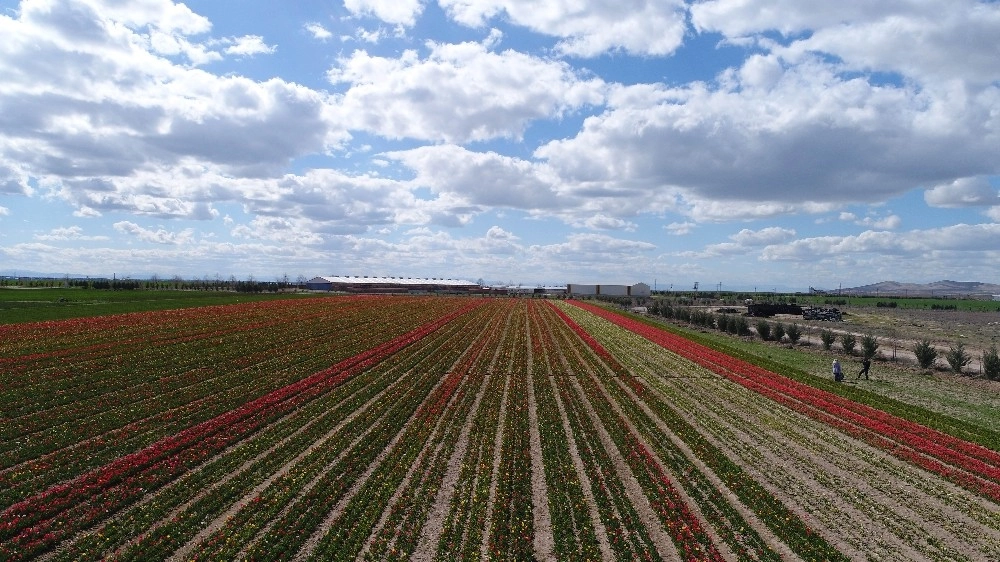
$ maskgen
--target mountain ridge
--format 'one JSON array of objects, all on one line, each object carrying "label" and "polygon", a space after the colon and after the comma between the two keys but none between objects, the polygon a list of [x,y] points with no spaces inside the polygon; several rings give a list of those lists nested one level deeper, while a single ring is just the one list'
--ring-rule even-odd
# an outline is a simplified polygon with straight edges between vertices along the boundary
[{"label": "mountain ridge", "polygon": [[993,283],[941,280],[928,283],[911,283],[892,281],[885,281],[856,287],[840,289],[826,292],[853,295],[917,296],[969,296],[973,297],[982,296],[1000,295],[1000,284]]}]

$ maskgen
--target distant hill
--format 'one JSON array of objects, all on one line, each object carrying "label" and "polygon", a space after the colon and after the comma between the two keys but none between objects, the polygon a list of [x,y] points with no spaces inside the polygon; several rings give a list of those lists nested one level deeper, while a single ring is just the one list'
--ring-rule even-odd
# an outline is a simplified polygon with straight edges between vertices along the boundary
[{"label": "distant hill", "polygon": [[862,295],[907,296],[950,297],[965,296],[978,297],[992,295],[1000,295],[1000,284],[994,284],[978,282],[966,282],[943,280],[924,284],[885,281],[873,284],[850,288],[828,291],[828,293],[837,293],[849,295]]}]

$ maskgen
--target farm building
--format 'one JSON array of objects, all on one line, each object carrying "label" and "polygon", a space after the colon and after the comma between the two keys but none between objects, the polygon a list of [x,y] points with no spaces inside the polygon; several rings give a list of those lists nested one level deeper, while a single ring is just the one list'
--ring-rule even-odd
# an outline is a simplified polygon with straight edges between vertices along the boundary
[{"label": "farm building", "polygon": [[624,296],[647,297],[651,294],[649,285],[640,282],[633,285],[624,285],[606,284],[598,285],[568,284],[566,288],[566,294],[573,296]]},{"label": "farm building", "polygon": [[369,276],[321,276],[313,278],[306,282],[307,290],[377,293],[441,292],[470,292],[480,289],[478,283],[456,279]]}]

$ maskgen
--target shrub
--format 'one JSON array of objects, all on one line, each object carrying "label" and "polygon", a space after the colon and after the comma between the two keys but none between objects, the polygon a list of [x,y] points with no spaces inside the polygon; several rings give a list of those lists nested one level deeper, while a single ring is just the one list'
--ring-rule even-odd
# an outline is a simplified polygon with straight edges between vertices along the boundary
[{"label": "shrub", "polygon": [[862,353],[863,359],[872,359],[875,355],[879,345],[877,339],[874,335],[868,333],[862,336],[861,343]]},{"label": "shrub", "polygon": [[786,334],[790,342],[794,344],[798,342],[801,338],[802,334],[800,327],[794,323],[787,327]]},{"label": "shrub", "polygon": [[927,339],[916,344],[912,350],[914,353],[920,367],[925,369],[933,366],[936,360],[938,353],[936,349],[932,346]]},{"label": "shrub", "polygon": [[832,330],[824,329],[820,335],[824,350],[829,351],[836,339],[836,336]]},{"label": "shrub", "polygon": [[1000,380],[1000,356],[998,353],[996,345],[994,343],[989,350],[983,352],[981,359],[983,371],[986,377],[991,380]]},{"label": "shrub", "polygon": [[743,317],[737,318],[735,323],[736,327],[736,333],[741,336],[749,336],[753,334],[750,329],[749,322]]},{"label": "shrub", "polygon": [[774,340],[780,342],[785,335],[785,326],[781,323],[776,323],[772,331],[772,335]]},{"label": "shrub", "polygon": [[755,328],[757,332],[761,339],[766,341],[770,339],[771,329],[770,325],[767,321],[763,320],[759,320],[756,324]]},{"label": "shrub", "polygon": [[841,335],[841,345],[845,352],[849,355],[853,354],[854,349],[857,342],[856,335],[849,333],[845,333]]},{"label": "shrub", "polygon": [[971,362],[972,358],[966,351],[963,342],[958,342],[957,344],[949,348],[949,351],[945,354],[945,358],[952,370],[956,373],[962,373],[962,370]]}]

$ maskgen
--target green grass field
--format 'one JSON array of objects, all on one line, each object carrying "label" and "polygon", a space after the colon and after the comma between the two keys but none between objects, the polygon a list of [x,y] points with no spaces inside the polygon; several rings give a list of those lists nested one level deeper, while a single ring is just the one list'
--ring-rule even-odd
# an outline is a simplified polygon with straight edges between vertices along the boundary
[{"label": "green grass field", "polygon": [[823,296],[796,296],[796,303],[803,305],[824,306],[822,305],[839,306],[866,307],[876,308],[880,302],[884,305],[895,303],[895,308],[906,309],[933,309],[984,312],[1000,311],[1000,302],[980,299],[937,298],[921,297],[904,298],[896,297],[867,297],[827,295]]},{"label": "green grass field", "polygon": [[75,318],[133,312],[175,309],[277,299],[301,298],[305,295],[316,296],[311,293],[245,293],[210,291],[153,290],[102,290],[75,288],[6,288],[0,288],[0,324],[9,324]]}]

